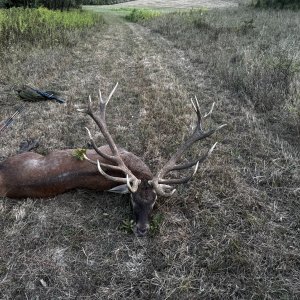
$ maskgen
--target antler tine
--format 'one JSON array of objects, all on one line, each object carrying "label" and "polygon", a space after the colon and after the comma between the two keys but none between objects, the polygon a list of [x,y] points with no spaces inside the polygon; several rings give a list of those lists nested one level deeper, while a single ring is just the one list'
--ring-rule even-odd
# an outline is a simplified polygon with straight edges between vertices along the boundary
[{"label": "antler tine", "polygon": [[99,91],[99,96],[100,104],[99,102],[100,110],[100,116],[104,119],[105,119],[106,109],[106,107],[113,95],[118,85],[118,81],[115,86],[111,92],[110,93],[107,99],[105,100],[103,100],[102,94],[100,88]]},{"label": "antler tine", "polygon": [[210,156],[216,146],[218,142],[216,142],[207,152],[206,154],[191,162],[186,163],[182,164],[176,165],[171,169],[169,170],[171,171],[187,169],[191,167],[192,167],[198,163],[202,163],[206,158]]},{"label": "antler tine", "polygon": [[[101,163],[101,167],[103,168],[103,167],[108,169],[118,171],[122,171],[122,169],[120,167],[116,166],[103,163]],[[85,155],[87,154],[83,154],[84,159],[85,159],[92,164],[96,165],[97,167],[97,161],[92,160]]]},{"label": "antler tine", "polygon": [[98,154],[102,157],[110,161],[115,162],[116,162],[116,161],[115,157],[107,154],[101,151],[97,146],[91,134],[90,130],[86,127],[84,128],[86,129],[88,134],[93,147],[97,154]]},{"label": "antler tine", "polygon": [[97,161],[97,166],[99,171],[103,176],[109,180],[123,183],[127,183],[127,179],[122,177],[115,177],[108,174],[103,170],[99,161],[98,159]]},{"label": "antler tine", "polygon": [[[149,183],[152,184],[157,193],[165,196],[170,193],[165,192],[163,188],[159,185],[166,184],[176,184],[185,183],[189,181],[196,173],[200,163],[202,163],[207,157],[211,155],[217,144],[216,143],[208,150],[206,154],[193,161],[187,163],[181,164],[177,164],[178,161],[187,150],[197,141],[201,140],[210,136],[219,129],[223,128],[227,124],[224,124],[214,129],[204,132],[202,128],[202,120],[206,118],[212,114],[215,104],[214,102],[209,112],[202,117],[200,110],[200,106],[197,97],[195,97],[195,100],[191,99],[191,102],[197,116],[197,125],[193,133],[188,138],[178,149],[169,160],[163,167],[153,178]],[[180,170],[187,169],[192,167],[195,166],[195,168],[192,174],[188,176],[182,178],[170,179],[163,179],[169,172],[176,170]]]},{"label": "antler tine", "polygon": [[[107,101],[104,101],[100,99],[100,117],[96,116],[92,110],[91,106],[92,100],[91,101],[91,96],[89,96],[89,100],[87,114],[91,116],[91,117],[95,122],[99,128],[104,137],[108,143],[113,155],[117,155],[118,153],[117,147],[112,138],[107,128],[105,117],[105,113]],[[93,144],[93,139],[89,133],[89,136]],[[99,154],[99,155],[103,156],[100,154]]]},{"label": "antler tine", "polygon": [[115,86],[108,97],[108,98],[106,102],[106,104],[109,102],[116,89],[118,86],[118,81]]},{"label": "antler tine", "polygon": [[170,179],[161,179],[157,182],[160,184],[164,184],[166,185],[173,184],[181,184],[186,183],[191,180],[191,179],[197,172],[199,165],[200,161],[197,161],[195,165],[196,165],[192,174],[189,175],[182,178]]},{"label": "antler tine", "polygon": [[198,121],[197,123],[197,127],[199,124],[201,128],[201,122],[202,118],[201,114],[200,107],[197,97],[195,95],[195,103],[191,97],[191,102],[196,113]]},{"label": "antler tine", "polygon": [[213,111],[215,106],[215,102],[214,101],[211,107],[210,111],[203,116],[202,116],[200,108],[199,102],[196,96],[195,97],[195,103],[191,97],[191,102],[194,109],[197,115],[198,121],[197,126],[199,126],[202,130],[202,120],[204,120],[209,116],[211,115]]},{"label": "antler tine", "polygon": [[[130,175],[126,174],[126,178],[120,177],[115,177],[108,174],[103,170],[99,161],[98,159],[97,161],[97,166],[99,171],[103,176],[109,180],[116,182],[125,183],[127,184],[129,190],[133,193],[134,193],[137,191],[139,183],[139,181],[134,179],[129,178],[129,176]],[[122,170],[121,168],[117,167],[115,169]],[[110,168],[113,169],[115,168]],[[103,164],[102,165],[103,167]]]},{"label": "antler tine", "polygon": [[213,111],[215,106],[215,101],[212,105],[211,109],[210,110],[207,114],[204,115],[203,119],[205,119],[212,114]]}]

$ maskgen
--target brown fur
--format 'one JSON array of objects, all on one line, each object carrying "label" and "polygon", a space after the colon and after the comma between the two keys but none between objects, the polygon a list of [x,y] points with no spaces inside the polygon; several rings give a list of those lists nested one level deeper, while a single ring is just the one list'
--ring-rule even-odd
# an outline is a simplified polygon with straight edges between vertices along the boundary
[{"label": "brown fur", "polygon": [[[73,149],[54,151],[46,156],[35,153],[27,152],[9,158],[0,164],[0,196],[5,196],[13,198],[23,198],[27,197],[40,198],[54,196],[76,188],[81,188],[101,191],[108,190],[120,184],[120,183],[110,181],[104,178],[98,171],[96,166],[86,161],[81,161],[72,156]],[[150,179],[153,177],[150,170],[140,158],[129,152],[120,148],[120,153],[125,163],[137,178],[142,179]],[[88,150],[87,155],[90,159],[108,163],[92,150]],[[105,153],[110,154],[110,150],[107,145],[99,148]],[[120,172],[108,172],[109,174],[120,177],[124,177],[124,174]]]}]

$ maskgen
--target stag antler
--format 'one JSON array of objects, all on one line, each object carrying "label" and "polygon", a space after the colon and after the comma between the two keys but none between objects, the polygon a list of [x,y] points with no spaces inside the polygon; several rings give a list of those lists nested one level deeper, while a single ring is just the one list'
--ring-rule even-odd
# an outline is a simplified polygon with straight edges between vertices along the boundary
[{"label": "stag antler", "polygon": [[[194,131],[190,137],[183,143],[175,153],[157,174],[153,178],[149,183],[150,183],[158,194],[166,197],[170,196],[177,190],[168,185],[180,184],[188,182],[196,173],[199,165],[202,162],[212,153],[217,144],[216,142],[207,152],[207,153],[193,161],[187,163],[181,164],[177,164],[179,159],[181,158],[185,151],[186,151],[197,141],[201,140],[210,136],[215,132],[225,126],[226,124],[220,126],[207,132],[203,131],[202,121],[212,114],[215,104],[213,104],[209,112],[203,116],[201,116],[199,103],[196,97],[194,102],[192,98],[191,101],[197,115],[197,125]],[[182,170],[187,169],[192,167],[195,166],[193,173],[190,175],[182,178],[170,179],[163,179],[169,172],[177,170]]]},{"label": "stag antler", "polygon": [[[87,113],[96,123],[107,142],[111,150],[112,155],[107,154],[100,150],[97,146],[88,128],[86,128],[93,147],[96,152],[102,157],[114,165],[104,163],[100,163],[99,160],[95,161],[91,160],[84,154],[84,158],[91,163],[97,165],[99,171],[103,176],[109,180],[122,183],[126,183],[129,189],[133,193],[137,191],[140,180],[135,177],[132,172],[128,169],[123,160],[116,145],[107,128],[105,116],[106,107],[117,87],[119,83],[117,83],[111,92],[106,101],[103,100],[102,95],[99,89],[100,113],[97,117],[93,112],[91,106],[92,103],[91,96],[89,96],[89,100]],[[121,171],[126,175],[126,178],[120,177],[115,177],[108,174],[102,169],[105,168],[112,170]]]}]

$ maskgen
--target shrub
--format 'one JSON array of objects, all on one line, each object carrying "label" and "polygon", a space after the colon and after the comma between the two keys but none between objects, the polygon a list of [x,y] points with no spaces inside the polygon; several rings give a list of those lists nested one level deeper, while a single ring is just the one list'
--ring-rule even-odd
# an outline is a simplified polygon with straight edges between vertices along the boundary
[{"label": "shrub", "polygon": [[159,11],[147,9],[134,9],[132,10],[131,10],[130,14],[126,16],[126,19],[132,22],[137,22],[143,20],[147,20],[160,16],[161,14]]},{"label": "shrub", "polygon": [[286,8],[291,8],[293,9],[300,8],[300,4],[299,0],[257,0],[252,2],[255,7],[266,7],[281,8],[279,9]]}]

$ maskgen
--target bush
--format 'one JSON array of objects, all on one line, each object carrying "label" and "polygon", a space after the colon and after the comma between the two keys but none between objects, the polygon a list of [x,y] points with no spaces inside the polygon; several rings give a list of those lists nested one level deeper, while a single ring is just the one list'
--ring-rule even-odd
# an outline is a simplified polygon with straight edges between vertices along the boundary
[{"label": "bush", "polygon": [[130,14],[126,16],[126,19],[132,22],[137,22],[143,20],[147,20],[160,16],[161,14],[159,11],[147,9],[134,9],[132,10],[131,10]]},{"label": "bush", "polygon": [[281,8],[279,9],[286,8],[291,8],[293,9],[300,8],[300,1],[298,0],[257,0],[253,2],[253,5],[256,7],[266,7]]}]

